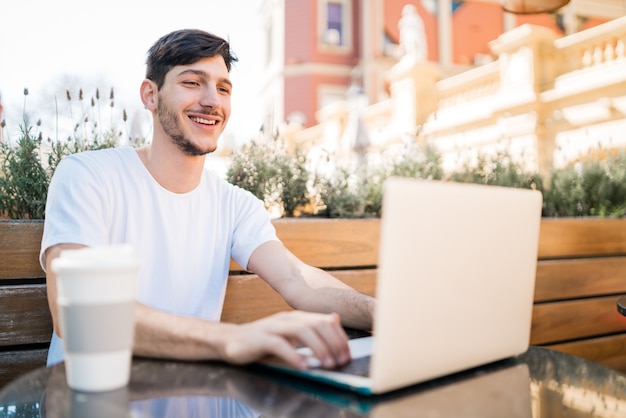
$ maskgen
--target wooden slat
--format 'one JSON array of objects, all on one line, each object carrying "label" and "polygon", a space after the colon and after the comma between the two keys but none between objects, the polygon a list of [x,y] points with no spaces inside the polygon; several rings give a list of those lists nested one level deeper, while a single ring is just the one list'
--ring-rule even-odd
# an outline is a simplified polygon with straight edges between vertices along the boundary
[{"label": "wooden slat", "polygon": [[334,219],[317,220],[313,223],[306,219],[285,219],[275,223],[279,237],[290,250],[299,255],[305,263],[324,268],[334,268],[360,266],[375,266],[378,262],[378,250],[380,231],[380,219],[355,219],[350,222]]},{"label": "wooden slat", "polygon": [[0,390],[7,384],[23,374],[27,372],[46,365],[47,349],[43,348],[40,349],[24,350],[4,352],[0,352]]},{"label": "wooden slat", "polygon": [[556,260],[540,260],[538,263],[535,290],[535,302],[597,296],[622,293],[626,294],[626,257],[619,257],[606,257]]},{"label": "wooden slat", "polygon": [[46,290],[44,284],[32,285],[8,286],[0,287],[0,347],[21,345],[37,343],[48,343],[51,337],[52,329],[52,321],[47,302]]},{"label": "wooden slat", "polygon": [[[305,262],[316,267],[331,269],[367,266],[375,266],[378,262],[378,250],[380,230],[380,219],[353,219],[348,222],[344,219],[306,218],[284,218],[273,221],[278,237],[288,249]],[[232,261],[230,271],[242,270],[240,266]]]},{"label": "wooden slat", "polygon": [[[378,242],[380,231],[380,219],[356,219],[346,223],[343,219],[299,218],[297,219],[280,219],[273,221],[279,236],[287,247],[308,263],[324,268],[376,265],[378,261]],[[541,224],[538,257],[543,258],[562,258],[614,254],[626,254],[626,219],[588,219],[583,222],[578,219],[559,218],[561,219],[542,219]],[[0,278],[42,277],[43,273],[38,263],[38,255],[43,227],[43,221],[5,221],[0,221],[0,252],[3,256],[1,261]],[[232,270],[241,269],[237,265]]]},{"label": "wooden slat", "polygon": [[536,304],[533,309],[531,336],[530,344],[548,344],[564,342],[571,340],[607,335],[626,331],[626,318],[618,313],[616,309],[616,297],[603,297],[569,301]]},{"label": "wooden slat", "polygon": [[43,221],[10,221],[2,220],[0,223],[0,279],[9,278],[39,278],[44,276],[38,260],[38,256],[40,248],[43,229]]},{"label": "wooden slat", "polygon": [[[323,268],[340,268],[360,266],[375,266],[378,261],[378,248],[380,225],[380,219],[354,219],[347,222],[343,219],[309,218],[284,218],[273,221],[279,237],[288,248],[304,261],[312,265]],[[0,261],[0,278],[38,278],[45,277],[38,260],[44,221],[0,221],[0,253],[3,257]],[[242,269],[237,263],[231,262],[231,271],[241,271]]]},{"label": "wooden slat", "polygon": [[[380,231],[380,219],[355,219],[348,222],[341,219],[299,218],[297,219],[278,219],[273,222],[277,229],[278,234],[287,247],[308,263],[325,268],[376,265],[378,261],[378,243]],[[538,257],[543,258],[560,258],[614,254],[626,254],[626,219],[588,219],[583,222],[578,219],[542,219],[541,225]],[[38,263],[38,255],[43,227],[43,221],[0,221],[0,252],[3,256],[0,278],[42,277],[43,273]],[[239,270],[239,266],[233,266],[233,270]]]},{"label": "wooden slat", "polygon": [[560,344],[549,345],[546,347],[556,350],[578,356],[601,364],[626,374],[626,334],[618,334],[610,336],[590,339]]},{"label": "wooden slat", "polygon": [[275,291],[264,281],[255,275],[237,275],[229,277],[224,305],[222,311],[221,320],[225,322],[243,323],[249,322],[281,311],[292,310],[284,301],[280,295]]},{"label": "wooden slat", "polygon": [[539,258],[561,258],[598,255],[602,256],[614,254],[626,254],[626,219],[595,218],[587,219],[583,222],[574,218],[560,218],[558,219],[543,219],[541,222],[538,254]]},{"label": "wooden slat", "polygon": [[[281,296],[266,283],[256,275],[230,275],[221,320],[225,322],[243,323],[252,321],[281,311],[292,310],[284,301]],[[362,292],[373,296],[375,291],[376,270],[350,270],[330,272],[336,277]]]}]

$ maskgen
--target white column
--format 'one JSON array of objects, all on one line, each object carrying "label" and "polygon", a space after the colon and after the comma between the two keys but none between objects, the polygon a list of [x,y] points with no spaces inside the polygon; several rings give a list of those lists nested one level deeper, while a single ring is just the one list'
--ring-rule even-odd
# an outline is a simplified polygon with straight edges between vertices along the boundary
[{"label": "white column", "polygon": [[439,63],[444,66],[452,65],[452,0],[438,0],[438,33],[439,43],[438,47],[439,57]]},{"label": "white column", "polygon": [[372,42],[371,35],[374,29],[371,16],[372,16],[372,11],[369,6],[369,2],[363,2],[360,9],[361,11],[360,21],[361,31],[360,35],[361,43],[360,43],[362,76],[363,90],[370,98],[371,74],[372,52],[375,47],[374,43]]},{"label": "white column", "polygon": [[508,32],[509,31],[516,27],[517,22],[516,17],[513,13],[503,12],[503,26],[504,32]]}]

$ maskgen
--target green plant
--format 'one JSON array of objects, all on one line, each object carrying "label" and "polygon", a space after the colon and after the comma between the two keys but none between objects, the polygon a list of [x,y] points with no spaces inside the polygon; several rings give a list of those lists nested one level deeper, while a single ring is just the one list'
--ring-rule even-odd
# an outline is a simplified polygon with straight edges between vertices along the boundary
[{"label": "green plant", "polygon": [[[115,96],[114,89],[110,88],[108,99],[100,95],[100,91],[97,87],[90,99],[86,100],[83,89],[79,88],[76,96],[68,89],[64,90],[67,101],[67,106],[69,117],[69,123],[72,127],[72,131],[65,141],[70,153],[113,147],[118,145],[123,133],[119,129],[127,120],[127,114],[125,108],[120,113],[121,123],[115,119]],[[108,111],[110,119],[107,124],[103,123],[104,108]]]},{"label": "green plant", "polygon": [[[324,207],[320,213],[326,216],[333,218],[358,218],[367,216],[366,208],[367,190],[365,183],[366,176],[358,172],[354,172],[353,169],[347,166],[337,166],[331,174],[318,180],[318,186]],[[362,166],[358,171],[365,170]]]},{"label": "green plant", "polygon": [[[335,218],[349,218],[380,217],[382,209],[383,189],[384,181],[391,176],[407,177],[431,180],[444,180],[526,188],[543,189],[543,182],[540,174],[523,169],[522,165],[503,152],[492,156],[480,155],[475,164],[466,163],[463,168],[447,176],[443,171],[441,154],[432,146],[420,146],[413,144],[368,158],[332,161],[328,160],[321,164],[322,170],[317,170],[312,186],[306,187],[308,177],[303,156],[287,156],[284,147],[275,142],[269,145],[247,145],[234,154],[227,175],[230,182],[250,191],[265,202],[268,208],[280,205],[285,216],[292,216],[297,213],[301,214],[305,203],[318,200],[319,204],[310,209],[309,213]],[[300,211],[290,210],[283,202],[289,201],[284,197],[287,189],[294,205],[289,208],[299,207]],[[291,171],[280,167],[297,167],[297,175],[283,175]]]},{"label": "green plant", "polygon": [[0,159],[2,175],[0,177],[0,213],[14,219],[43,219],[49,180],[48,174],[41,163],[40,152],[41,138],[35,137],[32,133],[32,127],[25,127],[21,126],[21,135],[15,147],[5,143],[0,143]]},{"label": "green plant", "polygon": [[281,142],[275,141],[268,143],[261,144],[251,143],[246,145],[233,153],[231,162],[226,173],[228,181],[249,191],[259,198],[264,201],[266,208],[277,211],[280,216],[292,217],[303,207],[310,203],[309,180],[309,172],[306,166],[306,155],[299,151],[291,155]]},{"label": "green plant", "polygon": [[352,218],[363,217],[380,217],[382,209],[383,187],[384,182],[388,177],[393,176],[427,179],[442,179],[444,174],[441,164],[441,155],[432,147],[428,146],[420,147],[414,143],[381,155],[379,159],[373,159],[355,164],[350,162],[339,163],[337,168],[328,175],[322,177],[319,183],[322,191],[321,196],[325,208],[322,213],[330,217]]},{"label": "green plant", "polygon": [[389,175],[395,176],[434,180],[440,180],[444,178],[444,172],[442,166],[441,156],[437,149],[430,145],[426,145],[421,147],[416,144],[405,145],[400,153],[386,158],[390,159]]},{"label": "green plant", "polygon": [[626,215],[626,153],[621,152],[604,160],[592,160],[580,163],[553,171],[551,176],[550,187],[544,192],[544,216],[588,216],[621,217]]},{"label": "green plant", "polygon": [[388,176],[396,176],[447,181],[468,182],[489,185],[534,189],[543,192],[543,216],[626,216],[626,151],[601,161],[595,160],[554,170],[547,185],[541,174],[528,168],[504,150],[491,154],[478,154],[473,161],[466,161],[458,170],[446,174],[442,167],[442,157],[434,147],[411,145],[394,151],[359,160],[325,161],[319,165],[324,170],[316,170],[313,183],[308,188],[294,179],[311,177],[304,174],[304,159],[298,166],[301,173],[296,177],[284,177],[278,169],[280,158],[285,158],[282,150],[275,144],[270,147],[251,145],[235,155],[229,171],[230,181],[252,192],[268,204],[280,200],[278,190],[289,188],[297,190],[298,202],[309,202],[317,200],[318,204],[308,213],[337,218],[352,218],[375,217],[381,216],[383,185]]},{"label": "green plant", "polygon": [[[0,215],[14,219],[43,219],[45,215],[45,205],[50,180],[59,162],[66,156],[77,152],[114,147],[118,145],[122,134],[112,126],[106,128],[96,122],[92,123],[89,121],[98,118],[95,110],[98,102],[92,97],[89,114],[82,104],[79,122],[73,123],[73,133],[64,140],[57,139],[44,141],[41,129],[42,125],[41,118],[36,123],[36,128],[31,125],[26,110],[26,99],[28,95],[28,89],[24,89],[24,99],[23,122],[19,127],[19,136],[15,142],[8,141],[0,143]],[[111,90],[110,107],[114,107],[113,90]],[[73,101],[68,89],[65,93],[69,102]],[[79,92],[79,102],[83,102],[82,88]],[[126,122],[126,114],[124,110],[122,118]],[[132,143],[140,145],[143,139]],[[99,93],[96,89],[96,96],[99,97]]]},{"label": "green plant", "polygon": [[476,159],[476,163],[465,162],[462,169],[454,172],[449,176],[452,181],[492,185],[507,187],[528,188],[543,191],[543,177],[537,172],[527,169],[520,161],[513,159],[509,153],[505,151],[499,151],[494,154],[490,155],[480,153]]}]

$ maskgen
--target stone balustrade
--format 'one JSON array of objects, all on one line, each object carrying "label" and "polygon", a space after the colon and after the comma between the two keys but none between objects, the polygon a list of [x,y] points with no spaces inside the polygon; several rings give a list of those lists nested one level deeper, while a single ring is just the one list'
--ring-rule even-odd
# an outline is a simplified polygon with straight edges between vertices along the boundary
[{"label": "stone balustrade", "polygon": [[[606,154],[626,147],[626,33],[626,17],[613,20],[599,26],[561,38],[547,28],[529,25],[523,25],[503,34],[490,43],[494,61],[441,80],[435,63],[417,61],[408,66],[401,61],[388,73],[389,99],[369,105],[357,115],[366,127],[371,151],[377,152],[407,140],[408,136],[434,145],[442,152],[444,168],[453,169],[479,153],[507,150],[547,176],[552,168],[567,165],[593,155]],[[355,111],[346,102],[318,112],[319,125],[310,128],[291,130],[285,141],[311,150],[320,149],[343,157],[355,151],[354,143],[350,141],[350,113]]]}]

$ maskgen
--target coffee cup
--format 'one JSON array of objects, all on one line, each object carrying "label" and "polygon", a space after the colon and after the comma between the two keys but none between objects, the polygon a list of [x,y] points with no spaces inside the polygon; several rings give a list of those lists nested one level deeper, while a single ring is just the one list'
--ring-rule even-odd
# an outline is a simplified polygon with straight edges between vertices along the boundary
[{"label": "coffee cup", "polygon": [[72,389],[88,392],[97,392],[118,389],[127,385],[129,380],[134,334],[134,318],[136,283],[139,262],[131,246],[127,245],[112,245],[62,251],[59,257],[52,261],[51,268],[56,275],[57,293],[57,307],[59,316],[61,335],[65,352],[65,363],[67,384]]}]

